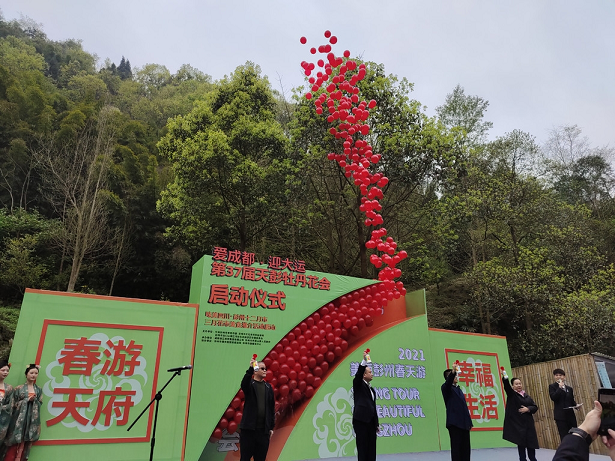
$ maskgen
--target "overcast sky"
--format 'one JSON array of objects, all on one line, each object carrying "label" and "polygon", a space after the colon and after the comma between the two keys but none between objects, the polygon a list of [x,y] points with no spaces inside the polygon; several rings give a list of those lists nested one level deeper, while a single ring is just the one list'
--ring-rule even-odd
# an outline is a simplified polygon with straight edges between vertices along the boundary
[{"label": "overcast sky", "polygon": [[300,61],[312,59],[308,46],[300,45],[299,38],[306,35],[309,46],[324,43],[323,31],[330,30],[338,37],[337,54],[348,48],[354,56],[384,64],[386,71],[414,82],[414,98],[426,106],[430,116],[458,83],[471,95],[479,95],[491,103],[485,119],[493,122],[492,138],[516,129],[527,131],[543,143],[554,126],[577,123],[594,146],[615,145],[615,0],[447,0],[303,0],[271,0],[253,1],[235,0],[106,0],[99,2],[83,0],[0,0],[0,7],[5,19],[18,19],[23,15],[43,24],[43,29],[51,40],[80,39],[85,50],[99,56],[101,65],[107,57],[117,64],[124,55],[134,68],[149,63],[163,64],[173,73],[186,62],[218,80],[249,60],[257,63],[275,88],[289,90],[303,83]]}]

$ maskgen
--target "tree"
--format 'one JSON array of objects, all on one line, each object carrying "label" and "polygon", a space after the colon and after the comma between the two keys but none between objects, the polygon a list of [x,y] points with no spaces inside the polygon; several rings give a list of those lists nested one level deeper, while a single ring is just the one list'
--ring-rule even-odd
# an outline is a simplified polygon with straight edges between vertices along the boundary
[{"label": "tree", "polygon": [[493,122],[483,121],[484,116],[489,104],[489,102],[478,96],[474,96],[466,95],[464,89],[458,84],[454,89],[452,93],[447,94],[444,105],[436,107],[436,112],[441,122],[449,128],[459,127],[463,130],[467,137],[467,142],[471,147],[485,142],[488,130],[492,128]]},{"label": "tree", "polygon": [[108,241],[109,236],[106,225],[107,213],[104,202],[107,173],[113,152],[114,140],[114,128],[113,119],[116,109],[104,107],[98,115],[96,120],[86,124],[74,139],[54,142],[51,138],[47,143],[41,143],[42,147],[34,153],[40,163],[49,173],[43,177],[48,196],[64,226],[64,233],[60,243],[66,256],[71,260],[71,271],[66,291],[74,291],[84,259],[102,250]]},{"label": "tree", "polygon": [[169,122],[168,133],[158,144],[161,153],[172,162],[175,179],[162,194],[158,207],[163,214],[170,218],[173,224],[168,230],[169,235],[180,241],[199,254],[215,245],[244,249],[256,247],[259,239],[281,214],[280,205],[284,198],[286,176],[288,172],[287,157],[287,141],[280,126],[274,119],[275,102],[268,81],[260,76],[260,69],[251,62],[237,68],[231,76],[222,80],[204,101],[197,102],[191,113],[185,116],[179,116]]}]

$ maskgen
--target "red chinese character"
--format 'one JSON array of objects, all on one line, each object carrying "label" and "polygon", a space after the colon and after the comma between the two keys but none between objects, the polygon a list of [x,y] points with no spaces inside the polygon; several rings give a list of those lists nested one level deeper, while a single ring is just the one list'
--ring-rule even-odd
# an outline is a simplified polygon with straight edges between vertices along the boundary
[{"label": "red chinese character", "polygon": [[212,258],[213,260],[222,261],[227,261],[228,253],[228,252],[227,248],[218,247],[214,247],[213,249]]},{"label": "red chinese character", "polygon": [[296,286],[295,275],[289,272],[283,272],[282,275],[282,281],[284,285],[295,286]]},{"label": "red chinese character", "polygon": [[255,275],[256,271],[254,267],[244,267],[242,278],[243,280],[254,281],[255,281]]},{"label": "red chinese character", "polygon": [[280,270],[284,270],[288,268],[288,269],[292,271],[294,266],[293,261],[292,261],[287,258],[286,258],[281,261],[281,265]]},{"label": "red chinese character", "polygon": [[314,289],[318,288],[318,278],[319,277],[310,275],[308,276],[307,277],[307,283],[309,288],[313,288]]},{"label": "red chinese character", "polygon": [[264,268],[255,268],[255,274],[254,281],[258,281],[262,280],[266,281],[267,279],[269,270]]},{"label": "red chinese character", "polygon": [[491,372],[490,365],[483,363],[482,366],[479,364],[475,367],[476,375],[476,381],[482,386],[493,387],[493,376]]},{"label": "red chinese character", "polygon": [[248,266],[251,266],[255,261],[255,254],[253,253],[243,252],[241,256],[241,264]]},{"label": "red chinese character", "polygon": [[306,278],[305,274],[297,274],[295,279],[296,281],[296,285],[298,286],[305,287],[307,282],[306,283]]},{"label": "red chinese character", "polygon": [[268,261],[268,267],[269,269],[280,270],[282,266],[282,261],[280,257],[274,256],[269,256]]},{"label": "red chinese character", "polygon": [[[112,361],[107,360],[104,364],[101,373],[103,375],[109,375],[120,376],[125,372],[124,376],[133,376],[135,368],[139,364],[138,359],[142,349],[143,345],[136,345],[132,339],[128,345],[124,345],[124,340],[120,339],[115,346],[110,339],[106,343],[109,348],[104,350],[104,355],[111,358],[111,349],[113,352],[113,357]],[[126,355],[130,356],[130,360],[126,360]],[[128,371],[124,370],[126,366],[128,366]]]},{"label": "red chinese character", "polygon": [[464,382],[467,387],[470,383],[475,382],[475,376],[474,369],[472,364],[465,361],[458,363],[461,371],[458,379],[460,382]]},{"label": "red chinese character", "polygon": [[93,389],[69,388],[55,388],[53,391],[54,394],[68,394],[68,401],[52,401],[52,408],[64,408],[61,414],[45,422],[47,426],[51,426],[57,424],[68,416],[72,416],[76,422],[82,425],[86,425],[89,421],[77,411],[80,408],[88,408],[91,402],[87,401],[77,401],[76,399],[78,394],[92,395],[94,391]]},{"label": "red chinese character", "polygon": [[243,287],[230,287],[230,294],[229,303],[234,304],[238,306],[247,306],[249,299],[249,292]]},{"label": "red chinese character", "polygon": [[241,264],[241,251],[237,250],[231,250],[233,251],[229,251],[228,258],[228,262],[234,263]]},{"label": "red chinese character", "polygon": [[251,302],[249,307],[253,308],[260,307],[267,308],[267,292],[261,289],[254,288],[251,292],[249,297]]},{"label": "red chinese character", "polygon": [[498,419],[498,414],[497,403],[495,400],[495,394],[490,394],[486,395],[480,394],[480,403],[482,407],[483,405],[482,418],[488,420],[492,419]]},{"label": "red chinese character", "polygon": [[[117,421],[117,426],[125,425],[128,421],[130,407],[134,406],[131,396],[136,395],[136,391],[123,391],[119,386],[113,391],[101,391],[99,397],[98,404],[95,415],[91,422],[92,425],[96,425],[101,415],[104,414],[105,418],[104,426],[110,426],[112,412],[118,419],[121,415],[123,417]],[[117,400],[117,397],[121,397],[124,396],[125,400]],[[105,404],[105,397],[109,397],[107,403]],[[121,409],[123,409],[123,415]]]},{"label": "red chinese character", "polygon": [[295,268],[295,272],[304,273],[305,273],[305,262],[301,260],[295,260],[294,263]]},{"label": "red chinese character", "polygon": [[478,400],[478,399],[472,396],[471,394],[467,393],[465,396],[468,407],[471,417],[471,419],[480,419],[481,415],[475,412],[479,409],[477,404]]},{"label": "red chinese character", "polygon": [[274,271],[275,270],[270,270],[268,275],[267,282],[276,284],[281,282],[283,280],[283,276],[284,272]]},{"label": "red chinese character", "polygon": [[222,277],[226,275],[226,264],[217,262],[213,262],[210,275],[220,277]]},{"label": "red chinese character", "polygon": [[276,309],[285,310],[286,305],[281,301],[286,298],[285,297],[285,293],[281,291],[276,292],[278,293],[269,293],[268,298],[269,296],[270,305],[266,306],[271,309]]},{"label": "red chinese character", "polygon": [[87,375],[91,375],[92,371],[92,367],[100,362],[100,353],[99,348],[101,344],[101,340],[90,340],[82,336],[80,339],[65,339],[65,348],[60,352],[62,356],[57,361],[63,365],[63,375],[76,374]]},{"label": "red chinese character", "polygon": [[318,283],[318,288],[321,290],[330,290],[330,282],[327,278],[323,277]]},{"label": "red chinese character", "polygon": [[222,285],[212,284],[210,288],[210,296],[207,303],[214,304],[221,304],[228,305],[229,295],[228,285]]}]

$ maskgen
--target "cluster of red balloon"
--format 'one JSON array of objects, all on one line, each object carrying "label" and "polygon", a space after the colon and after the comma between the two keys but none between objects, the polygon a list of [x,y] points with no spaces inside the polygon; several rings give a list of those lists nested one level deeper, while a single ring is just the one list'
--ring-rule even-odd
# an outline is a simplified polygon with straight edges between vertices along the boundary
[{"label": "cluster of red balloon", "polygon": [[[267,368],[266,380],[273,386],[276,400],[276,421],[281,421],[294,404],[312,397],[330,370],[353,342],[362,336],[361,331],[373,325],[375,317],[382,314],[382,308],[389,302],[389,290],[383,282],[359,289],[324,306],[306,318],[283,338],[267,355],[263,360]],[[235,432],[241,419],[244,402],[243,391],[239,390],[224,413],[211,437],[212,441],[220,440],[225,428],[230,434]]]},{"label": "cluster of red balloon", "polygon": [[[377,107],[377,102],[373,99],[368,102],[361,100],[357,83],[365,78],[366,74],[365,64],[358,64],[350,58],[349,50],[344,51],[344,58],[338,57],[331,51],[331,44],[337,43],[337,38],[329,31],[325,31],[324,36],[329,39],[329,44],[318,46],[318,52],[326,55],[327,61],[321,59],[317,61],[318,67],[324,69],[317,72],[315,77],[310,75],[317,65],[305,61],[301,63],[312,90],[305,95],[308,100],[314,99],[315,111],[319,114],[327,114],[327,121],[334,125],[328,131],[342,142],[343,153],[329,153],[327,158],[338,162],[346,177],[352,179],[355,185],[359,187],[362,196],[360,209],[365,215],[364,225],[376,227],[383,224],[382,207],[380,201],[383,197],[383,189],[390,181],[380,172],[372,173],[369,168],[381,161],[381,155],[373,153],[372,146],[361,137],[369,134],[370,126],[366,123],[370,114],[369,110]],[[397,298],[406,293],[403,283],[393,279],[401,277],[401,270],[395,266],[408,256],[406,251],[396,252],[397,245],[392,237],[386,237],[386,228],[373,229],[371,237],[366,243],[366,247],[381,252],[382,256],[375,254],[370,255],[370,262],[379,270],[378,279],[384,282],[389,291],[386,296],[390,299]],[[308,39],[301,37],[300,42],[305,45]],[[316,53],[316,48],[311,48],[312,55]]]}]

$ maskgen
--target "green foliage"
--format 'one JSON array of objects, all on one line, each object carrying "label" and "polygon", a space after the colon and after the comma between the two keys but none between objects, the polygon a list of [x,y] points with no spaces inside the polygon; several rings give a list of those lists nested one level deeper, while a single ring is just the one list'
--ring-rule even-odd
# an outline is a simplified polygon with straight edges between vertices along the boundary
[{"label": "green foliage", "polygon": [[287,141],[281,128],[274,118],[275,103],[267,80],[261,77],[259,68],[249,63],[240,67],[229,77],[220,82],[215,89],[186,116],[177,117],[168,123],[168,132],[157,145],[159,149],[172,163],[176,179],[161,195],[159,210],[172,219],[173,225],[169,230],[169,235],[183,242],[198,254],[215,245],[234,247],[242,249],[253,248],[258,238],[279,214],[288,167],[286,159]]}]

